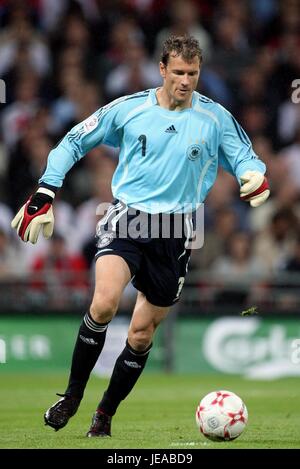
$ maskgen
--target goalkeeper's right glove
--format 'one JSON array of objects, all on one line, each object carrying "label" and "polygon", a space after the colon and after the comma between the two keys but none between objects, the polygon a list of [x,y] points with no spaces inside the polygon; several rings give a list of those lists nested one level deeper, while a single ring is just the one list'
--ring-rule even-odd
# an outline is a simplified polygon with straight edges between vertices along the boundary
[{"label": "goalkeeper's right glove", "polygon": [[43,235],[47,240],[53,234],[54,224],[54,218],[52,206],[52,203],[55,196],[55,193],[49,189],[42,187],[40,187],[35,194],[32,195],[15,216],[11,223],[12,228],[16,229],[17,233],[24,242],[30,241],[32,244],[36,244],[41,228],[43,228]]}]

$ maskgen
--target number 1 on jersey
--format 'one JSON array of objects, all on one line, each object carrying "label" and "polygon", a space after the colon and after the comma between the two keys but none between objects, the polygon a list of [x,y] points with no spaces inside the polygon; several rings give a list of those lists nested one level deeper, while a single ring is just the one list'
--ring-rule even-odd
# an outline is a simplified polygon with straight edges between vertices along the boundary
[{"label": "number 1 on jersey", "polygon": [[138,139],[142,144],[142,156],[146,156],[146,137],[143,133],[142,135],[140,135]]}]

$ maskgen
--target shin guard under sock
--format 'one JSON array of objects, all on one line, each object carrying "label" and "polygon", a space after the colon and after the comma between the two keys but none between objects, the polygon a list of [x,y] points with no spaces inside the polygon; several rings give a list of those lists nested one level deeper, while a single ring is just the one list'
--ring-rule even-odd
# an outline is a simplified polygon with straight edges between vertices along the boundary
[{"label": "shin guard under sock", "polygon": [[80,326],[79,331],[73,353],[70,377],[66,393],[75,397],[83,398],[82,397],[90,374],[103,348],[105,340],[108,323],[102,324],[96,322],[91,316],[89,312],[87,312]]},{"label": "shin guard under sock", "polygon": [[102,399],[99,404],[98,409],[106,414],[111,416],[115,414],[117,408],[121,401],[125,399],[134,386],[142,372],[146,364],[152,344],[143,352],[139,352],[133,349],[129,344],[127,339],[126,345],[116,361],[108,387],[104,394]]}]

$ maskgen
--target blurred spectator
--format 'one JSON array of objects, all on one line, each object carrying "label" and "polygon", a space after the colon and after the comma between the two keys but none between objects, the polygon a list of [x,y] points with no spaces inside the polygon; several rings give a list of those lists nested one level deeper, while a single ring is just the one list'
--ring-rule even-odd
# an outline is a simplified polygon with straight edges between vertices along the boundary
[{"label": "blurred spectator", "polygon": [[[57,278],[56,282],[60,283],[61,281],[66,285],[85,285],[84,277],[75,273],[84,273],[86,266],[84,259],[80,256],[70,256],[67,252],[65,238],[56,231],[51,238],[51,240],[48,244],[48,252],[43,256],[38,257],[33,261],[32,268],[33,272],[40,271],[44,271],[51,276],[51,271],[60,272],[62,273],[61,278],[57,273]],[[69,279],[67,275],[64,281],[63,274],[67,273],[74,274],[76,275],[71,275]],[[47,278],[43,280],[47,282]]]},{"label": "blurred spectator", "polygon": [[135,20],[131,17],[126,16],[122,18],[117,17],[114,21],[109,31],[108,46],[107,50],[96,59],[94,72],[97,79],[103,86],[109,73],[116,67],[125,63],[125,58],[128,51],[128,44],[130,43],[134,44],[137,43],[144,44],[144,35],[141,29]]},{"label": "blurred spectator", "polygon": [[300,292],[299,288],[300,276],[300,234],[298,234],[295,245],[290,255],[283,261],[282,268],[276,277],[276,300],[278,309],[285,312],[296,312],[298,315],[300,304]]},{"label": "blurred spectator", "polygon": [[63,135],[68,128],[74,123],[76,122],[76,119],[80,97],[83,93],[84,83],[84,78],[82,74],[82,57],[83,53],[81,49],[76,47],[68,47],[62,51],[59,57],[57,76],[58,97],[53,102],[51,111],[56,132]]},{"label": "blurred spectator", "polygon": [[277,0],[252,0],[249,5],[251,9],[253,15],[255,16],[257,24],[255,25],[256,29],[259,28],[259,31],[266,26],[275,16],[277,12],[278,2]]},{"label": "blurred spectator", "polygon": [[283,266],[283,269],[288,272],[296,272],[300,273],[300,232],[297,238],[295,246],[291,253],[291,256],[287,258]]},{"label": "blurred spectator", "polygon": [[[4,186],[7,169],[8,158],[8,154],[6,146],[0,141],[0,188],[1,186],[3,187]],[[4,194],[0,189],[0,200],[4,195]]]},{"label": "blurred spectator", "polygon": [[209,194],[207,202],[211,210],[216,210],[220,208],[232,205],[236,199],[238,195],[238,183],[229,173],[220,168],[216,182]]},{"label": "blurred spectator", "polygon": [[93,82],[84,80],[81,74],[74,72],[74,70],[64,69],[62,71],[61,95],[54,101],[51,112],[51,116],[53,120],[53,128],[57,134],[61,136],[65,134],[72,126],[88,117],[100,107],[102,98],[99,86]]},{"label": "blurred spectator", "polygon": [[33,28],[28,15],[28,9],[21,7],[15,7],[11,12],[9,23],[0,33],[0,76],[3,77],[13,69],[16,70],[29,69],[41,77],[49,73],[51,65],[51,61],[49,51],[43,37]]},{"label": "blurred spectator", "polygon": [[0,281],[13,278],[22,276],[25,272],[25,267],[23,261],[15,247],[11,242],[8,236],[5,231],[0,228]]},{"label": "blurred spectator", "polygon": [[229,16],[224,16],[217,18],[216,25],[216,37],[217,43],[214,49],[210,63],[213,68],[218,73],[232,86],[236,87],[240,73],[245,67],[253,62],[254,58],[254,51],[250,48],[246,30],[242,26],[237,18]]},{"label": "blurred spectator", "polygon": [[[294,31],[288,31],[281,36],[278,41],[278,46],[276,51],[277,57],[277,65],[273,73],[272,79],[268,91],[272,93],[272,97],[275,105],[279,108],[281,104],[287,101],[290,101],[293,90],[291,85],[295,78],[300,77],[300,69],[299,46],[300,40],[299,33]],[[284,126],[279,131],[284,132],[285,131]],[[280,125],[282,126],[282,119],[281,117]],[[278,132],[278,127],[275,131]]]},{"label": "blurred spectator", "polygon": [[269,123],[269,116],[265,107],[254,101],[253,103],[245,105],[240,112],[240,117],[241,123],[250,138],[253,138],[254,136],[267,133]]},{"label": "blurred spectator", "polygon": [[1,120],[0,120],[3,139],[8,148],[11,149],[20,139],[24,134],[31,119],[37,111],[38,107],[38,100],[39,82],[36,76],[31,74],[20,77],[20,78],[16,85],[15,94],[15,101],[4,109],[1,115]]},{"label": "blurred spectator", "polygon": [[191,260],[192,266],[195,268],[207,269],[211,267],[212,263],[215,262],[218,257],[223,255],[225,251],[225,247],[230,239],[239,228],[239,222],[237,213],[228,206],[223,208],[220,208],[214,212],[213,218],[211,222],[212,226],[208,227],[205,220],[204,245],[202,249],[194,251]]},{"label": "blurred spectator", "polygon": [[126,53],[124,53],[124,62],[118,66],[109,73],[107,77],[105,88],[107,96],[111,99],[117,98],[121,95],[125,95],[134,93],[144,89],[152,88],[160,85],[162,81],[159,71],[158,65],[153,62],[147,57],[147,53],[143,45],[139,42],[130,42],[127,46]]},{"label": "blurred spectator", "polygon": [[267,167],[268,177],[271,182],[272,197],[264,205],[264,207],[258,207],[254,210],[249,210],[249,219],[251,230],[252,232],[256,233],[265,229],[270,222],[272,216],[277,210],[286,206],[288,207],[292,202],[289,196],[292,196],[292,192],[289,179],[286,174],[283,161],[278,157],[273,148],[272,141],[264,136],[262,133],[253,138],[253,148],[255,152],[265,163]]},{"label": "blurred spectator", "polygon": [[284,173],[288,179],[290,184],[294,187],[297,192],[300,198],[300,119],[299,121],[299,125],[296,131],[295,135],[295,139],[293,143],[287,147],[283,148],[279,155],[282,165],[283,165]]},{"label": "blurred spectator", "polygon": [[57,23],[56,34],[55,38],[56,44],[56,50],[59,50],[62,44],[66,47],[78,47],[85,51],[88,55],[91,51],[91,41],[92,39],[90,34],[89,23],[85,19],[80,10],[74,11],[68,11],[66,15],[62,18],[63,20],[63,28],[60,23]]},{"label": "blurred spectator", "polygon": [[11,231],[11,221],[13,217],[13,213],[9,207],[4,204],[5,203],[0,202],[0,230],[4,232],[8,235]]},{"label": "blurred spectator", "polygon": [[39,0],[39,9],[40,23],[43,30],[49,33],[54,30],[61,17],[63,16],[66,10],[70,0]]},{"label": "blurred spectator", "polygon": [[290,256],[295,244],[296,238],[299,232],[299,220],[292,209],[282,209],[273,214],[270,224],[267,229],[258,234],[254,242],[254,252],[261,260],[270,274],[274,274],[283,264],[285,259]]},{"label": "blurred spectator", "polygon": [[300,110],[299,103],[293,103],[290,98],[286,101],[285,101],[279,106],[278,113],[278,133],[282,144],[290,143],[294,138],[298,139],[297,133],[300,128]]},{"label": "blurred spectator", "polygon": [[205,205],[205,221],[206,229],[214,225],[215,214],[224,209],[234,210],[241,229],[245,230],[249,228],[248,219],[249,209],[248,205],[243,202],[239,199],[239,185],[236,179],[232,177],[229,173],[222,169],[220,169],[218,173],[218,178],[207,198]]},{"label": "blurred spectator", "polygon": [[76,211],[76,228],[73,241],[78,250],[83,249],[88,265],[91,266],[96,249],[94,236],[96,225],[101,216],[97,211],[98,206],[102,203],[107,204],[111,202],[113,197],[111,191],[111,181],[116,165],[114,161],[109,155],[103,146],[92,151],[89,156],[90,170],[86,177],[85,182],[89,181],[88,185],[92,190],[92,197],[79,205]]},{"label": "blurred spectator", "polygon": [[257,280],[265,277],[268,272],[266,266],[260,258],[253,254],[253,249],[252,241],[248,233],[237,231],[228,238],[226,243],[225,254],[218,257],[211,267],[211,271],[216,277],[235,284],[246,282],[251,279],[255,279]]},{"label": "blurred spectator", "polygon": [[27,197],[32,191],[36,187],[37,181],[46,165],[47,157],[53,145],[49,138],[44,134],[42,129],[40,129],[32,122],[25,133],[19,144],[11,154],[11,157],[8,166],[8,191],[10,196],[11,204],[14,211],[21,203],[24,203],[24,196]]},{"label": "blurred spectator", "polygon": [[68,255],[66,248],[66,240],[56,231],[47,245],[48,249],[45,255],[35,258],[32,264],[32,272],[38,274],[32,284],[32,288],[39,291],[41,296],[46,295],[49,302],[48,307],[61,308],[76,298],[80,301],[85,298],[88,291],[88,284],[86,274],[86,270],[87,266],[83,257],[79,255]]},{"label": "blurred spectator", "polygon": [[168,36],[173,35],[183,35],[188,34],[195,37],[199,42],[202,49],[205,61],[209,61],[211,54],[211,39],[209,33],[205,30],[201,24],[201,19],[197,3],[190,0],[176,0],[172,2],[172,7],[170,10],[170,18],[171,22],[170,26],[161,30],[158,34],[156,40],[156,49],[155,56],[156,60],[160,60],[159,54],[162,48],[162,45]]},{"label": "blurred spectator", "polygon": [[102,104],[102,98],[100,90],[96,83],[90,81],[86,81],[79,97],[78,110],[76,116],[76,120],[80,121],[84,120],[97,110]]},{"label": "blurred spectator", "polygon": [[235,232],[228,240],[225,254],[220,256],[213,264],[210,271],[217,286],[215,292],[215,302],[217,305],[236,306],[241,307],[247,304],[247,301],[253,294],[249,285],[254,279],[256,283],[263,280],[268,276],[268,270],[262,259],[253,254],[253,249],[252,241],[248,233],[242,232]]},{"label": "blurred spectator", "polygon": [[233,108],[234,100],[230,88],[222,76],[214,71],[209,65],[204,67],[201,71],[201,78],[198,85],[198,89],[201,94],[208,95],[212,99],[218,102],[230,110]]},{"label": "blurred spectator", "polygon": [[256,65],[250,65],[244,68],[241,72],[237,98],[239,102],[239,106],[242,106],[253,103],[262,104],[266,101],[264,75],[262,71]]}]

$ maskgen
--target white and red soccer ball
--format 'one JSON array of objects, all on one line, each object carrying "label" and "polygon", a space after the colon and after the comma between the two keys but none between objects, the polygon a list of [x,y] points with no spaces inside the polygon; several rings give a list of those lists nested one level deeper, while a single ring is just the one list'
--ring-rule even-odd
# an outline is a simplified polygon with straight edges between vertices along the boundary
[{"label": "white and red soccer ball", "polygon": [[196,422],[199,429],[204,436],[214,441],[221,441],[232,440],[238,437],[243,432],[248,420],[248,414],[246,406],[240,397],[230,391],[222,390],[209,393],[200,402],[196,410]]}]

